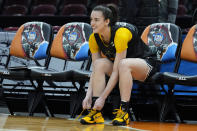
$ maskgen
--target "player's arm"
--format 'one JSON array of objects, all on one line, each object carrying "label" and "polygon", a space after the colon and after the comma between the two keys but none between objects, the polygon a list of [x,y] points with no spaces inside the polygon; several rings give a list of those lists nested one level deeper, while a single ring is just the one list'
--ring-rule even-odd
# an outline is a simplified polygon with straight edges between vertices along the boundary
[{"label": "player's arm", "polygon": [[[94,70],[94,64],[96,60],[97,59],[101,58],[100,51],[95,39],[94,34],[91,34],[89,40],[89,46],[92,56],[92,73]],[[88,89],[86,95],[86,97],[92,97],[92,76],[91,74],[90,79],[88,86]]]},{"label": "player's arm", "polygon": [[[88,97],[92,97],[92,76],[91,74],[90,79],[88,86],[88,89],[86,95]],[[98,53],[93,53],[92,56],[92,73],[94,70],[94,63],[96,59],[101,58],[100,53],[96,52]]]},{"label": "player's arm", "polygon": [[116,54],[113,67],[112,73],[108,82],[104,91],[101,95],[104,99],[106,99],[110,93],[117,83],[119,79],[118,66],[121,60],[125,58],[126,58],[128,45],[129,41],[132,39],[132,35],[130,31],[128,29],[124,28],[119,28],[116,32],[114,40],[115,45],[116,49]]}]

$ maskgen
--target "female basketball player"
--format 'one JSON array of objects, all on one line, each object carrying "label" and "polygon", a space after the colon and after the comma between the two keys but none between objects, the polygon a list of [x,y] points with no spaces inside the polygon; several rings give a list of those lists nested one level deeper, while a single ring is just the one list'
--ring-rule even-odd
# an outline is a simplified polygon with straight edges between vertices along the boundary
[{"label": "female basketball player", "polygon": [[[88,89],[86,96],[83,101],[83,109],[91,109],[88,115],[82,118],[80,122],[83,124],[104,123],[104,119],[102,115],[101,110],[103,107],[106,99],[119,80],[119,86],[121,98],[121,104],[119,110],[118,108],[116,118],[112,122],[113,125],[125,125],[129,123],[129,118],[128,113],[131,90],[133,83],[133,79],[141,81],[145,81],[152,74],[157,70],[154,67],[154,61],[148,61],[150,60],[145,58],[154,55],[149,53],[149,48],[143,43],[138,42],[137,37],[134,33],[136,33],[132,25],[128,24],[124,25],[116,25],[117,19],[117,13],[115,9],[111,6],[107,7],[107,6],[98,5],[92,10],[90,18],[93,31],[89,39],[89,44],[90,50],[92,54],[92,66],[93,64],[92,72]],[[106,84],[105,77],[106,75],[110,77]]]}]

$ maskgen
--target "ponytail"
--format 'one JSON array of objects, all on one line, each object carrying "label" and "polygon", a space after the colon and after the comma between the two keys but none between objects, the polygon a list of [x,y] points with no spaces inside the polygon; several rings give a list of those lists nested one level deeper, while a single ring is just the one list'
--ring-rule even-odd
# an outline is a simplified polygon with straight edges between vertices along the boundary
[{"label": "ponytail", "polygon": [[107,4],[107,6],[112,12],[111,26],[115,25],[115,24],[118,20],[118,10],[116,5],[114,4]]},{"label": "ponytail", "polygon": [[118,20],[118,10],[116,6],[117,5],[111,4],[107,4],[106,6],[104,5],[99,5],[94,8],[93,11],[101,11],[103,14],[105,19],[109,19],[110,21],[109,26],[114,26],[115,24]]}]

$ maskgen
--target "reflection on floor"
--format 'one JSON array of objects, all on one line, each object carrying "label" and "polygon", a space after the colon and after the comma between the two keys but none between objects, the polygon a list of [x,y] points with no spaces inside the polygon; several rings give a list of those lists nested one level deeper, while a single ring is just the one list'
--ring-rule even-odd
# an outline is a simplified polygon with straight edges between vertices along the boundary
[{"label": "reflection on floor", "polygon": [[80,122],[73,119],[69,119],[56,117],[57,118],[43,117],[39,117],[19,116],[12,116],[5,114],[0,114],[0,131],[142,131],[146,130],[157,131],[192,131],[197,130],[197,125],[193,124],[183,124],[169,123],[149,122],[131,122],[129,126],[112,126],[109,120],[107,120],[104,124],[86,125],[81,125]]}]

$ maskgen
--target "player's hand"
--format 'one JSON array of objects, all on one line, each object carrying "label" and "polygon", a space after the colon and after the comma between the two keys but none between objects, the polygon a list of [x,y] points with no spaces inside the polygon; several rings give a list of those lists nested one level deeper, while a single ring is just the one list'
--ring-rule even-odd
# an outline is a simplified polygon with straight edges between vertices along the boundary
[{"label": "player's hand", "polygon": [[106,100],[101,97],[99,97],[95,102],[93,109],[100,110],[104,107],[105,101]]},{"label": "player's hand", "polygon": [[90,97],[85,97],[84,101],[83,99],[82,105],[83,109],[90,109],[91,107],[92,102],[92,98]]}]

